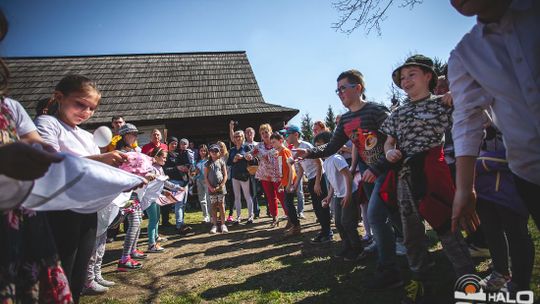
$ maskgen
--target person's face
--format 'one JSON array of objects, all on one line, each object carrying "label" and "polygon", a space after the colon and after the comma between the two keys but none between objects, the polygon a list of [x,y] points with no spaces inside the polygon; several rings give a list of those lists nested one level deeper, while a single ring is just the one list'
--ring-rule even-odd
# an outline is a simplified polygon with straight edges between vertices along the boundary
[{"label": "person's face", "polygon": [[316,147],[324,145],[325,143],[321,141],[317,141],[316,143],[315,141],[315,145]]},{"label": "person's face", "polygon": [[286,136],[286,140],[288,144],[294,144],[298,142],[298,133],[294,132],[296,133],[287,134]]},{"label": "person's face", "polygon": [[321,132],[322,132],[322,128],[317,124],[316,123],[313,127],[313,132],[314,136],[315,136]]},{"label": "person's face", "polygon": [[125,122],[123,118],[119,118],[112,121],[112,126],[114,131],[118,131],[124,124],[125,126]]},{"label": "person's face", "polygon": [[268,142],[270,138],[271,134],[272,133],[268,130],[265,129],[261,130],[260,131],[260,135],[262,140],[266,142]]},{"label": "person's face", "polygon": [[255,134],[253,129],[246,129],[245,132],[246,139],[250,142],[253,141]]},{"label": "person's face", "polygon": [[429,93],[429,84],[431,77],[431,73],[425,72],[419,67],[415,66],[409,66],[401,69],[400,82],[402,88],[407,94],[410,98],[414,98],[423,97],[423,96],[427,90]]},{"label": "person's face", "polygon": [[161,138],[161,133],[158,131],[154,131],[151,136],[152,136],[152,142],[156,143],[160,142],[162,137]]},{"label": "person's face", "polygon": [[194,149],[194,143],[192,142],[189,143],[189,148],[192,149]]},{"label": "person's face", "polygon": [[199,155],[201,159],[206,158],[208,154],[207,150],[205,149],[200,149],[199,151]]},{"label": "person's face", "polygon": [[493,5],[498,1],[488,0],[450,0],[452,6],[461,14],[465,16],[469,16],[480,15],[491,8],[489,7]]},{"label": "person's face", "polygon": [[188,146],[189,145],[184,142],[180,142],[179,145],[179,149],[182,150],[187,150]]},{"label": "person's face", "polygon": [[355,85],[350,83],[347,78],[339,80],[337,84],[338,95],[344,106],[348,108],[356,102],[360,101],[360,97],[362,86],[358,84]]},{"label": "person's face", "polygon": [[218,159],[220,156],[220,152],[216,150],[211,150],[210,153],[211,158],[214,160]]},{"label": "person's face", "polygon": [[72,127],[74,127],[88,120],[94,113],[99,103],[101,96],[93,88],[79,92],[73,92],[67,95],[57,91],[54,94],[59,106],[59,116],[62,121]]},{"label": "person's face", "polygon": [[271,143],[274,149],[280,149],[278,148],[282,147],[283,141],[284,140],[272,139],[271,138]]},{"label": "person's face", "polygon": [[168,147],[169,151],[173,151],[176,150],[177,146],[178,146],[178,142],[174,141],[172,143],[171,141],[168,145]]},{"label": "person's face", "polygon": [[155,157],[156,163],[160,165],[161,166],[163,166],[165,163],[167,158],[167,154],[168,153],[164,152],[159,156],[157,156]]},{"label": "person's face", "polygon": [[137,133],[128,133],[123,136],[124,140],[125,141],[127,145],[131,146],[132,145],[136,142],[137,138]]},{"label": "person's face", "polygon": [[240,135],[234,135],[234,140],[235,144],[239,146],[243,144],[244,140],[244,136]]}]

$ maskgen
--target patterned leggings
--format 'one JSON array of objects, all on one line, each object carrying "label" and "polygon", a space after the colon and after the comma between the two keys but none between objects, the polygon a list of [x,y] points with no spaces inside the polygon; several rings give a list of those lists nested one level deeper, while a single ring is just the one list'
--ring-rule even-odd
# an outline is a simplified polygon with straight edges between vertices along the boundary
[{"label": "patterned leggings", "polygon": [[139,208],[132,213],[129,213],[126,215],[129,225],[125,238],[123,247],[123,251],[122,256],[125,257],[129,256],[137,247],[137,243],[139,236],[141,228],[142,216],[142,210]]}]

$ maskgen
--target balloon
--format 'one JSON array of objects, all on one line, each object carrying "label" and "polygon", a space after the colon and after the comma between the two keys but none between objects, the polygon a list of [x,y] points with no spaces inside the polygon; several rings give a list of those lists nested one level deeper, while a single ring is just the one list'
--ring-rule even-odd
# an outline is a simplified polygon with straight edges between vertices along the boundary
[{"label": "balloon", "polygon": [[99,147],[105,147],[110,144],[110,143],[112,139],[112,131],[106,126],[101,126],[94,131],[93,136],[94,141],[98,146]]}]

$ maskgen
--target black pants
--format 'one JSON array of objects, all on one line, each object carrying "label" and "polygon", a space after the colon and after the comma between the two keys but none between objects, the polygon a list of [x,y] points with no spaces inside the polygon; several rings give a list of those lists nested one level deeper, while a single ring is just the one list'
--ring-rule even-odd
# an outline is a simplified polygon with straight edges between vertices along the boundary
[{"label": "black pants", "polygon": [[166,205],[160,207],[161,218],[162,220],[162,225],[167,226],[172,226],[175,225],[171,223],[169,217],[170,212],[173,207],[173,205]]},{"label": "black pants", "polygon": [[519,193],[534,221],[536,225],[538,230],[540,230],[540,186],[527,181],[521,178],[514,174],[514,178],[516,185],[516,187]]},{"label": "black pants", "polygon": [[95,244],[97,223],[97,213],[85,214],[81,214],[68,210],[66,211],[55,211],[47,212],[48,219],[56,245],[61,263],[67,276],[75,303],[79,303],[79,298],[85,282],[88,264]]},{"label": "black pants", "polygon": [[298,226],[300,224],[294,203],[294,197],[296,196],[296,192],[291,193],[287,192],[285,192],[285,205],[287,209],[288,213],[288,218],[290,221],[294,226]]},{"label": "black pants", "polygon": [[314,211],[317,218],[321,227],[321,235],[325,236],[329,236],[331,234],[330,221],[330,208],[322,208],[322,201],[327,195],[327,189],[325,176],[323,175],[321,178],[321,188],[322,192],[320,196],[315,193],[314,189],[316,178],[308,179],[308,190],[310,194]]},{"label": "black pants", "polygon": [[518,290],[529,290],[535,253],[533,243],[527,227],[528,218],[518,214],[509,208],[503,206],[496,203],[478,199],[477,207],[479,215],[495,269],[498,273],[509,275],[508,269],[509,265],[508,252],[512,261],[512,282],[517,285]]}]

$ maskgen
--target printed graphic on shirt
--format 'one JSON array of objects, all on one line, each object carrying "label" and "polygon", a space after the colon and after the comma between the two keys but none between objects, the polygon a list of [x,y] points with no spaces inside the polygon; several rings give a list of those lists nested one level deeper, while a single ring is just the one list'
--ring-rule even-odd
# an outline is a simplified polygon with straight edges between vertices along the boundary
[{"label": "printed graphic on shirt", "polygon": [[451,113],[452,109],[443,105],[439,97],[433,95],[424,100],[416,102],[407,102],[393,112],[389,118],[385,121],[381,127],[381,131],[386,134],[396,138],[398,148],[406,155],[411,155],[428,150],[433,147],[438,146],[443,144],[445,131],[451,127],[452,123]]},{"label": "printed graphic on shirt", "polygon": [[363,121],[361,117],[357,117],[357,119],[352,119],[344,123],[344,132],[351,140],[353,144],[357,147],[359,154],[367,164],[375,164],[384,154],[384,148],[383,147],[384,141],[379,140],[378,132],[375,130],[370,130],[365,121]]}]

